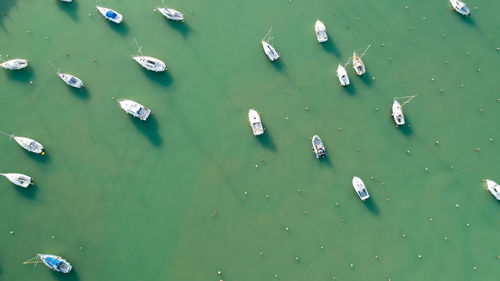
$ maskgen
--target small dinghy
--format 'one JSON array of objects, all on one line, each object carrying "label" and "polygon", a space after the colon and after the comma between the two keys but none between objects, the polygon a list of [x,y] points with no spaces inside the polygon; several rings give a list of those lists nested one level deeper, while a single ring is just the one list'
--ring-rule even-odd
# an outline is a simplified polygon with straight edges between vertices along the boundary
[{"label": "small dinghy", "polygon": [[145,56],[133,56],[132,58],[142,66],[148,70],[156,72],[162,72],[166,70],[166,66],[164,62],[159,59],[153,57]]},{"label": "small dinghy", "polygon": [[26,175],[18,173],[0,173],[0,176],[4,176],[5,177],[12,183],[16,185],[21,187],[26,188],[31,184],[33,184],[32,182],[32,178]]},{"label": "small dinghy", "polygon": [[248,116],[249,120],[253,133],[255,136],[262,135],[264,132],[260,117],[258,112],[254,109],[250,109],[248,113]]},{"label": "small dinghy", "polygon": [[123,16],[119,13],[111,9],[104,7],[100,6],[96,6],[96,7],[103,16],[110,21],[111,21],[118,24],[122,22],[123,18]]},{"label": "small dinghy", "polygon": [[394,100],[392,107],[392,115],[397,126],[404,125],[405,123],[404,115],[403,114],[402,107],[399,102],[395,99]]},{"label": "small dinghy", "polygon": [[5,69],[12,70],[20,70],[26,68],[28,65],[28,61],[25,59],[20,59],[16,58],[2,63],[0,65],[2,67]]},{"label": "small dinghy", "polygon": [[365,185],[362,180],[358,177],[354,176],[352,180],[352,183],[355,190],[358,195],[359,195],[360,199],[364,201],[370,197],[367,190]]},{"label": "small dinghy", "polygon": [[158,7],[157,10],[164,16],[168,19],[170,20],[179,21],[184,21],[184,15],[178,11],[174,9],[168,8],[167,7],[161,8]]},{"label": "small dinghy", "polygon": [[17,143],[22,147],[27,150],[34,153],[43,155],[45,154],[43,145],[36,141],[32,139],[24,137],[12,136]]},{"label": "small dinghy", "polygon": [[328,38],[326,31],[325,25],[318,19],[315,24],[315,31],[317,38],[318,42],[325,42],[329,39]]},{"label": "small dinghy", "polygon": [[313,150],[316,156],[316,158],[325,157],[327,156],[326,150],[324,145],[323,145],[322,141],[318,135],[314,135],[312,139],[312,142]]},{"label": "small dinghy", "polygon": [[342,65],[339,64],[337,70],[337,75],[341,85],[344,86],[346,86],[350,84],[349,78],[345,69]]},{"label": "small dinghy", "polygon": [[58,256],[46,254],[38,254],[33,258],[23,263],[24,264],[30,264],[42,262],[44,264],[49,268],[57,272],[65,273],[69,273],[72,269],[72,268],[71,264],[64,259]]},{"label": "small dinghy", "polygon": [[123,99],[118,101],[120,105],[120,106],[124,111],[141,120],[146,121],[149,116],[151,112],[152,111],[148,108],[134,101],[127,99]]},{"label": "small dinghy", "polygon": [[500,200],[500,185],[499,185],[495,182],[491,180],[487,179],[486,178],[487,187],[488,189],[497,200]]},{"label": "small dinghy", "polygon": [[357,75],[362,76],[366,71],[364,64],[360,56],[359,57],[355,51],[353,54],[353,67]]},{"label": "small dinghy", "polygon": [[83,81],[77,77],[73,75],[65,73],[62,73],[58,72],[57,74],[59,78],[60,78],[68,85],[75,88],[81,89],[84,85]]},{"label": "small dinghy", "polygon": [[466,5],[465,3],[458,0],[450,0],[451,5],[452,3],[453,10],[454,10],[460,14],[465,16],[469,16],[470,14],[470,10]]}]

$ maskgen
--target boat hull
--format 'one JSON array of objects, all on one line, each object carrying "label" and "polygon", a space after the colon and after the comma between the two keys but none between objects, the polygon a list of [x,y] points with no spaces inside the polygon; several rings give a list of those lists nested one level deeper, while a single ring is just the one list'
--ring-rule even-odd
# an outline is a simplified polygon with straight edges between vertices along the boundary
[{"label": "boat hull", "polygon": [[400,126],[405,124],[405,120],[404,115],[402,110],[402,106],[400,104],[397,100],[394,100],[392,108],[392,115],[395,122],[397,126]]},{"label": "boat hull", "polygon": [[360,76],[364,75],[366,72],[366,70],[363,62],[359,56],[354,52],[353,57],[353,67],[357,75]]},{"label": "boat hull", "polygon": [[370,196],[363,181],[358,177],[354,176],[352,180],[352,184],[356,192],[362,201],[364,201],[371,197]]},{"label": "boat hull", "polygon": [[348,86],[350,83],[349,78],[346,71],[344,67],[339,64],[337,70],[337,74],[339,81],[342,86]]},{"label": "boat hull", "polygon": [[64,259],[58,256],[53,255],[41,254],[37,254],[37,257],[49,268],[57,272],[65,273],[69,273],[72,269],[72,268],[71,264]]},{"label": "boat hull", "polygon": [[264,132],[264,130],[261,121],[260,116],[256,110],[254,109],[250,109],[248,113],[249,123],[250,123],[253,134],[256,136],[262,135]]},{"label": "boat hull", "polygon": [[97,6],[96,7],[101,14],[108,20],[114,23],[119,24],[122,22],[123,18],[123,16],[119,13],[111,9],[105,7]]},{"label": "boat hull", "polygon": [[261,43],[264,51],[266,55],[269,59],[271,61],[276,61],[280,56],[278,52],[274,49],[274,47],[267,42],[263,40],[262,39]]},{"label": "boat hull", "polygon": [[25,59],[13,59],[8,61],[7,61],[0,64],[1,67],[5,69],[12,70],[20,70],[25,68],[28,67],[28,61]]},{"label": "boat hull", "polygon": [[7,173],[3,174],[0,174],[7,178],[10,182],[16,185],[21,187],[26,188],[31,184],[32,184],[32,178],[26,175],[18,173]]},{"label": "boat hull", "polygon": [[162,72],[166,70],[166,66],[164,62],[156,58],[147,56],[135,56],[132,58],[144,68],[150,71],[158,72]]},{"label": "boat hull", "polygon": [[328,39],[327,33],[326,32],[326,28],[324,24],[319,20],[317,20],[315,26],[315,32],[318,42],[322,43],[327,41]]},{"label": "boat hull", "polygon": [[150,109],[132,100],[126,99],[124,99],[119,101],[120,107],[127,113],[143,121],[147,120],[151,113]]},{"label": "boat hull", "polygon": [[58,73],[58,77],[61,79],[68,85],[75,88],[81,89],[84,85],[83,81],[77,77],[70,74],[62,73]]},{"label": "boat hull", "polygon": [[314,135],[312,139],[312,144],[313,152],[314,152],[317,159],[326,157],[327,155],[326,149],[322,141],[318,135]]},{"label": "boat hull", "polygon": [[43,145],[34,140],[29,138],[21,137],[14,136],[13,138],[20,146],[29,151],[37,154],[41,154],[43,155],[45,154]]},{"label": "boat hull", "polygon": [[170,20],[177,21],[184,21],[184,15],[178,11],[174,9],[168,8],[159,8],[158,6],[157,10],[165,17]]},{"label": "boat hull", "polygon": [[492,195],[498,200],[500,200],[500,187],[496,182],[487,179],[486,181],[488,190],[489,190]]}]

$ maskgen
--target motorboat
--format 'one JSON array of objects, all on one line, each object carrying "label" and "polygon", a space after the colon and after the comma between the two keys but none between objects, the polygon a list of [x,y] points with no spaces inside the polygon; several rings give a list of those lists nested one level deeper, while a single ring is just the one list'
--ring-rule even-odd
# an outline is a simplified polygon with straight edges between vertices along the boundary
[{"label": "motorboat", "polygon": [[370,197],[365,185],[362,180],[358,177],[354,176],[352,180],[352,183],[354,188],[360,199],[364,201]]},{"label": "motorboat", "polygon": [[404,125],[405,123],[404,115],[403,114],[402,107],[399,102],[395,99],[394,100],[392,107],[392,115],[397,126]]},{"label": "motorboat", "polygon": [[487,179],[486,178],[487,187],[488,189],[497,200],[500,200],[500,185],[499,185],[495,182],[491,180]]},{"label": "motorboat", "polygon": [[4,68],[4,69],[13,70],[20,70],[26,68],[28,65],[28,61],[25,59],[21,59],[17,58],[7,61],[6,61],[0,64],[0,66]]},{"label": "motorboat", "polygon": [[26,175],[18,173],[0,173],[0,176],[4,176],[5,177],[12,183],[16,185],[21,187],[26,188],[31,184],[33,184],[32,182],[32,178]]},{"label": "motorboat", "polygon": [[356,52],[355,53],[354,51],[352,61],[353,59],[353,67],[357,75],[362,76],[366,71],[364,64],[360,56],[358,56]]},{"label": "motorboat", "polygon": [[119,13],[111,9],[104,7],[100,6],[96,6],[96,7],[99,11],[106,19],[110,21],[118,24],[122,22],[123,18],[123,16]]},{"label": "motorboat", "polygon": [[75,88],[81,89],[84,85],[83,81],[77,77],[73,75],[65,73],[62,73],[58,72],[57,74],[59,78],[60,78],[68,85]]},{"label": "motorboat", "polygon": [[12,136],[17,143],[22,147],[27,150],[34,153],[44,155],[45,153],[43,145],[38,142],[34,140],[29,138],[16,136]]},{"label": "motorboat", "polygon": [[153,57],[145,56],[141,56],[133,56],[132,58],[142,66],[148,70],[156,72],[162,72],[166,70],[166,66],[164,62],[159,59]]},{"label": "motorboat", "polygon": [[45,254],[37,254],[35,257],[27,261],[23,262],[23,264],[36,264],[41,262],[49,268],[54,271],[64,273],[69,273],[72,269],[72,268],[71,264],[64,259],[60,257],[55,255]]},{"label": "motorboat", "polygon": [[312,147],[315,154],[318,159],[321,157],[326,157],[327,155],[325,147],[322,141],[318,135],[314,135],[312,139]]},{"label": "motorboat", "polygon": [[279,53],[275,50],[273,46],[268,43],[267,41],[263,40],[262,39],[261,43],[265,53],[269,59],[269,60],[274,61],[275,61],[280,57]]},{"label": "motorboat", "polygon": [[346,86],[350,84],[349,78],[345,69],[342,65],[339,64],[337,70],[337,75],[341,85],[344,86]]},{"label": "motorboat", "polygon": [[318,18],[315,24],[315,31],[317,38],[318,42],[325,42],[329,39],[328,38],[326,31],[326,28],[324,24]]},{"label": "motorboat", "polygon": [[264,132],[263,126],[258,112],[254,109],[250,109],[248,113],[248,116],[249,120],[253,133],[255,136],[262,135]]},{"label": "motorboat", "polygon": [[168,8],[166,7],[162,8],[158,7],[157,10],[164,16],[168,19],[170,20],[179,21],[184,21],[184,15],[180,12],[174,9]]},{"label": "motorboat", "polygon": [[120,105],[120,106],[124,111],[141,120],[146,121],[149,116],[151,112],[152,111],[148,108],[132,100],[126,99],[122,99],[118,101]]},{"label": "motorboat", "polygon": [[465,16],[469,16],[470,14],[470,10],[466,5],[465,3],[459,0],[449,0],[452,5],[453,9],[454,10],[460,14]]}]

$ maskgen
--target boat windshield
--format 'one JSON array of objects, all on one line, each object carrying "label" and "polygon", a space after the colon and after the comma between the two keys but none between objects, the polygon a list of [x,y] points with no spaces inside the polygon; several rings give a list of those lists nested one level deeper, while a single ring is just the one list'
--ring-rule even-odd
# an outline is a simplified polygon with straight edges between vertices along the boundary
[{"label": "boat windshield", "polygon": [[115,12],[111,11],[107,11],[106,13],[106,17],[114,19],[118,16],[117,15]]},{"label": "boat windshield", "polygon": [[70,82],[72,83],[76,83],[77,81],[75,77],[71,77]]},{"label": "boat windshield", "polygon": [[147,60],[147,63],[153,66],[157,63],[156,62],[149,60]]},{"label": "boat windshield", "polygon": [[139,115],[142,115],[143,110],[144,109],[140,107],[137,111],[136,113]]},{"label": "boat windshield", "polygon": [[361,197],[365,197],[367,194],[365,189],[363,189],[358,192]]}]

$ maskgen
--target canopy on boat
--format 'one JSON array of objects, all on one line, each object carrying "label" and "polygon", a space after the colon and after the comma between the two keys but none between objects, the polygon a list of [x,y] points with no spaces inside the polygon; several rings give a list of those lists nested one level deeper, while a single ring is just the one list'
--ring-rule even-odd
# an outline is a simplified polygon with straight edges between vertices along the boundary
[{"label": "canopy on boat", "polygon": [[116,18],[117,14],[114,12],[110,10],[106,12],[106,17],[112,18],[112,19]]}]

